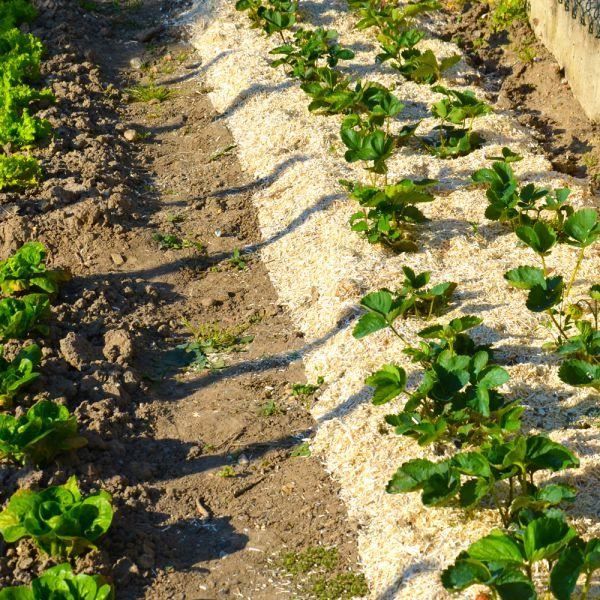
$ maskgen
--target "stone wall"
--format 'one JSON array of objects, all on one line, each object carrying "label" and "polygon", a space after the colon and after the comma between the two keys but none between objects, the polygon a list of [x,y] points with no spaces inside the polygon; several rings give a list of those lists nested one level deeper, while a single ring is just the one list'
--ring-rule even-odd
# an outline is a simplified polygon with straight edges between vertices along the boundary
[{"label": "stone wall", "polygon": [[560,4],[555,0],[530,0],[530,22],[536,34],[555,57],[563,69],[575,96],[579,101],[588,117],[595,122],[600,122],[600,39],[588,32],[588,26],[581,23],[579,18],[572,18],[571,12],[565,10],[564,4]]}]

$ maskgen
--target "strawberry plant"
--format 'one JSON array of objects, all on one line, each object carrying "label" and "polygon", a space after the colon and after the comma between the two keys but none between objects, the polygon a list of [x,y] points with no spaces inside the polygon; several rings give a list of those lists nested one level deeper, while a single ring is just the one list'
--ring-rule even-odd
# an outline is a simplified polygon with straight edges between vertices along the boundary
[{"label": "strawberry plant", "polygon": [[368,311],[359,318],[353,330],[353,337],[360,339],[375,332],[388,327],[392,329],[394,321],[400,317],[406,318],[411,315],[428,319],[433,315],[438,315],[448,304],[457,284],[449,282],[440,283],[431,287],[426,287],[430,280],[430,272],[424,272],[417,274],[408,266],[402,267],[405,277],[401,288],[395,292],[385,289],[370,293],[363,297],[360,302],[361,306]]},{"label": "strawberry plant", "polygon": [[543,583],[548,593],[559,600],[571,599],[581,573],[585,578],[580,598],[587,600],[593,575],[600,567],[600,539],[593,539],[586,543],[568,523],[560,512],[553,512],[531,520],[521,527],[515,527],[505,531],[495,530],[474,543],[464,552],[460,554],[455,563],[442,573],[442,583],[446,589],[454,591],[464,590],[472,585],[481,584],[487,586],[495,597],[534,600],[539,597],[533,579],[534,565],[545,563],[550,575]]},{"label": "strawberry plant", "polygon": [[0,459],[8,460],[22,464],[29,462],[37,466],[42,466],[47,464],[56,456],[61,453],[82,447],[87,443],[86,439],[78,435],[78,427],[76,417],[70,414],[67,407],[50,401],[39,401],[23,415],[17,418],[5,413],[0,413]]},{"label": "strawberry plant", "polygon": [[391,63],[391,66],[407,79],[416,83],[425,84],[432,84],[438,81],[442,76],[444,72],[456,64],[460,61],[460,55],[454,55],[438,60],[432,50],[428,49],[424,51],[414,48],[410,48],[402,51],[398,57],[394,57],[398,62]]},{"label": "strawberry plant", "polygon": [[383,27],[392,27],[398,30],[408,29],[412,26],[416,16],[437,10],[442,6],[435,0],[423,0],[400,5],[394,2],[387,2],[384,0],[348,0],[348,4],[351,9],[356,12],[360,19],[357,23],[355,27],[360,30],[366,29],[372,27],[382,28]]},{"label": "strawberry plant", "polygon": [[35,368],[38,366],[41,359],[41,352],[39,346],[32,344],[23,348],[11,362],[2,357],[3,349],[0,345],[0,409],[5,408],[11,408],[13,399],[20,390],[39,377],[39,373],[35,372]]},{"label": "strawberry plant", "polygon": [[272,68],[283,65],[287,67],[288,75],[303,81],[309,81],[320,78],[317,67],[323,59],[330,68],[335,67],[340,60],[349,60],[355,57],[351,50],[341,47],[337,42],[337,32],[333,30],[326,30],[320,27],[314,30],[300,29],[294,33],[294,41],[272,49],[270,54],[283,56],[271,63]]},{"label": "strawberry plant", "polygon": [[340,182],[348,191],[350,198],[357,200],[363,209],[352,215],[350,222],[352,230],[362,235],[371,243],[381,243],[399,252],[403,251],[410,252],[417,251],[419,247],[413,236],[414,225],[423,223],[428,220],[416,205],[432,202],[435,197],[426,189],[437,182],[433,180],[416,180],[404,179],[397,183],[380,187],[345,181]]},{"label": "strawberry plant", "polygon": [[46,265],[47,250],[44,245],[38,242],[27,242],[9,258],[0,262],[0,290],[4,296],[11,296],[27,290],[41,291],[50,294],[58,293],[59,284],[69,279],[69,273],[61,270],[47,270]]},{"label": "strawberry plant", "polygon": [[392,155],[395,145],[394,138],[384,130],[372,127],[369,123],[361,119],[358,115],[354,114],[344,119],[340,132],[341,138],[347,149],[344,156],[346,161],[350,163],[360,161],[371,163],[371,166],[364,167],[369,171],[376,174],[387,174],[386,162]]},{"label": "strawberry plant", "polygon": [[29,586],[20,586],[6,587],[0,590],[0,600],[61,600],[114,600],[114,589],[101,575],[75,574],[68,563],[63,563],[47,569],[39,577],[34,579]]},{"label": "strawberry plant", "polygon": [[[505,279],[514,287],[528,291],[526,306],[530,311],[547,315],[554,330],[554,343],[548,346],[564,356],[572,357],[558,372],[565,382],[575,385],[599,387],[598,370],[600,363],[600,335],[598,331],[598,309],[599,289],[596,284],[589,290],[589,299],[583,299],[574,304],[568,304],[570,293],[588,248],[600,239],[600,220],[596,209],[582,209],[575,211],[567,210],[568,218],[555,218],[551,223],[540,219],[531,224],[516,227],[515,232],[519,239],[539,257],[541,267],[520,266],[505,273]],[[567,283],[562,275],[551,275],[546,263],[546,258],[557,243],[567,244],[578,249],[576,261]],[[591,312],[591,320],[583,319],[585,307]]]},{"label": "strawberry plant", "polygon": [[407,377],[404,370],[396,364],[385,365],[366,379],[365,383],[374,388],[373,404],[384,404],[401,395],[406,396],[406,404],[401,412],[385,416],[386,422],[395,428],[395,433],[415,438],[421,446],[440,441],[450,440],[460,444],[467,441],[474,442],[518,430],[523,408],[505,398],[496,390],[510,379],[504,368],[489,363],[490,355],[482,350],[472,356],[457,354],[447,348],[441,352],[425,370],[421,382],[414,391],[407,391],[406,386]]},{"label": "strawberry plant", "polygon": [[49,313],[49,297],[45,294],[30,294],[19,298],[6,298],[0,299],[0,341],[3,342],[12,339],[22,339],[27,337],[31,333],[39,333],[45,336],[48,332],[48,327],[41,322]]},{"label": "strawberry plant", "polygon": [[5,508],[0,514],[0,532],[5,542],[10,544],[24,538],[30,538],[44,552],[53,557],[77,556],[90,548],[95,549],[96,543],[108,530],[112,522],[113,512],[110,495],[103,490],[83,498],[79,489],[76,477],[72,476],[64,485],[50,487],[38,492],[31,490],[19,490],[12,495]]},{"label": "strawberry plant", "polygon": [[352,108],[356,101],[355,90],[350,89],[350,80],[338,71],[327,67],[316,67],[312,75],[312,81],[305,82],[299,87],[312,99],[308,107],[309,111],[317,113],[330,115],[346,113]]},{"label": "strawberry plant", "polygon": [[[406,396],[405,406],[400,413],[386,416],[385,421],[394,427],[397,434],[413,437],[422,445],[445,440],[452,440],[458,443],[473,442],[519,429],[523,408],[506,398],[496,390],[510,378],[503,368],[491,363],[492,354],[489,348],[479,346],[464,332],[482,323],[479,318],[468,316],[452,320],[448,325],[435,324],[420,331],[419,336],[425,340],[413,348],[393,324],[398,315],[391,293],[385,291],[365,296],[369,311],[356,326],[353,333],[358,339],[387,327],[405,344],[404,353],[423,366],[424,371],[421,383],[412,391],[407,390],[407,376],[405,370],[397,364],[387,364],[366,379],[365,383],[373,388],[373,403],[377,405],[385,404],[400,396]],[[450,287],[455,284],[441,284]]]},{"label": "strawberry plant", "polygon": [[482,140],[478,133],[472,130],[474,119],[487,114],[491,111],[491,106],[476,98],[474,92],[451,90],[441,86],[436,86],[431,89],[447,97],[432,106],[431,111],[432,115],[440,120],[440,124],[434,128],[431,134],[420,139],[429,153],[442,158],[454,158],[466,155],[481,146]]},{"label": "strawberry plant", "polygon": [[424,505],[437,506],[457,502],[462,508],[471,508],[479,504],[486,498],[491,498],[504,526],[508,527],[513,522],[529,518],[564,501],[572,501],[575,497],[575,490],[568,486],[556,484],[541,489],[534,484],[534,474],[540,471],[555,472],[578,467],[580,462],[569,449],[543,435],[525,436],[520,434],[509,440],[495,439],[485,443],[477,450],[457,453],[450,458],[437,462],[421,459],[414,459],[402,464],[387,485],[387,493],[402,493],[420,491]]},{"label": "strawberry plant", "polygon": [[285,44],[282,32],[292,27],[296,22],[296,15],[299,2],[288,0],[246,0],[237,0],[235,7],[237,11],[247,11],[250,19],[255,27],[263,29],[268,36],[277,33],[281,35]]}]

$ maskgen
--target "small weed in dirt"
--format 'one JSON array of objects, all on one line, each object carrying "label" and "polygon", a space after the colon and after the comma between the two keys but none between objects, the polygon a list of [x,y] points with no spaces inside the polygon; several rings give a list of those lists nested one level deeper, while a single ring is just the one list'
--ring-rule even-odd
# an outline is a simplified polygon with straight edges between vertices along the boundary
[{"label": "small weed in dirt", "polygon": [[164,250],[179,250],[187,248],[194,248],[201,253],[204,249],[202,242],[197,242],[183,238],[180,238],[173,234],[167,234],[155,233],[152,239],[158,243],[159,249]]},{"label": "small weed in dirt", "polygon": [[186,219],[186,215],[185,215],[181,213],[169,213],[166,218],[167,222],[171,223],[172,224],[178,224],[184,222]]},{"label": "small weed in dirt", "polygon": [[348,599],[365,596],[368,592],[368,587],[364,575],[348,572],[339,574],[331,578],[321,577],[316,579],[312,587],[312,594],[320,600],[341,599]]},{"label": "small weed in dirt", "polygon": [[188,369],[194,371],[201,371],[205,369],[216,369],[223,368],[225,363],[222,357],[218,356],[221,352],[230,351],[240,352],[242,346],[253,341],[253,336],[243,334],[249,326],[244,324],[228,328],[224,327],[217,323],[209,323],[194,325],[184,320],[184,324],[192,336],[192,339],[177,347],[192,355],[188,365]]},{"label": "small weed in dirt", "polygon": [[230,465],[226,465],[218,472],[218,476],[224,478],[233,478],[237,476],[237,473],[236,473],[234,468]]},{"label": "small weed in dirt", "polygon": [[282,557],[282,564],[286,571],[293,575],[307,574],[318,569],[329,571],[335,569],[339,561],[339,553],[337,548],[327,548],[320,546],[312,546],[301,552],[295,552],[285,553]]},{"label": "small weed in dirt", "polygon": [[209,163],[215,161],[222,157],[230,154],[232,150],[234,150],[237,146],[237,144],[230,144],[218,150],[211,155],[209,159]]},{"label": "small weed in dirt", "polygon": [[172,92],[165,87],[153,83],[149,84],[137,84],[125,90],[129,95],[132,102],[149,102],[155,100],[159,102],[164,102],[172,96]]},{"label": "small weed in dirt", "polygon": [[[307,596],[314,597],[321,600],[348,599],[365,596],[368,592],[368,588],[364,576],[348,571],[335,573],[339,566],[339,553],[337,548],[327,548],[318,546],[309,548],[302,552],[295,552],[287,553],[282,556],[282,564],[285,570],[296,579],[300,579],[299,584],[305,588]],[[307,576],[306,580],[302,580],[303,576]]]},{"label": "small weed in dirt", "polygon": [[280,415],[285,413],[284,409],[282,409],[274,400],[270,400],[262,405],[260,411],[260,415],[267,418],[268,417]]},{"label": "small weed in dirt", "polygon": [[536,41],[535,37],[528,37],[520,43],[515,45],[514,50],[516,54],[520,61],[526,64],[532,63],[538,54],[535,45]]},{"label": "small weed in dirt", "polygon": [[307,457],[311,456],[311,450],[308,442],[303,442],[293,448],[290,454],[290,457]]},{"label": "small weed in dirt", "polygon": [[245,270],[247,267],[247,262],[242,259],[240,250],[237,248],[235,248],[232,256],[229,260],[230,264],[236,268],[241,271]]},{"label": "small weed in dirt", "polygon": [[301,383],[297,383],[292,385],[292,395],[298,397],[304,397],[312,395],[316,393],[324,382],[324,377],[317,377],[317,383],[315,384],[306,383],[306,384]]},{"label": "small weed in dirt", "polygon": [[492,29],[496,32],[504,30],[510,27],[514,22],[525,22],[527,19],[527,0],[498,0],[490,3],[491,10],[489,17]]}]

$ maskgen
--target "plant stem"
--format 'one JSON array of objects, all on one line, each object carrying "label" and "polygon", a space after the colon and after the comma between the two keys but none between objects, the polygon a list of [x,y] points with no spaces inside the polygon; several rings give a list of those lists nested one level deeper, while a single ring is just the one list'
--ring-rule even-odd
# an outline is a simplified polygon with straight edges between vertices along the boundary
[{"label": "plant stem", "polygon": [[391,330],[407,347],[410,345],[409,343],[403,335],[390,323],[389,326]]},{"label": "plant stem", "polygon": [[588,572],[585,579],[582,589],[581,600],[587,600],[588,598],[589,593],[591,584],[592,576],[592,572]]},{"label": "plant stem", "polygon": [[572,274],[564,296],[565,302],[569,296],[572,286],[573,285],[580,267],[583,260],[585,251],[585,247],[582,247],[579,252],[576,264]]}]

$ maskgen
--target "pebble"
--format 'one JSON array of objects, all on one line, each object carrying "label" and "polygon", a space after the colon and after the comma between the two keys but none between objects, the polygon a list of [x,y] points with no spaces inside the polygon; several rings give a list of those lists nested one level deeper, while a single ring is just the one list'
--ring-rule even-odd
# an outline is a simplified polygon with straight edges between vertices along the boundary
[{"label": "pebble", "polygon": [[133,129],[128,129],[124,131],[123,136],[127,141],[133,142],[139,139],[139,135],[137,131]]}]

